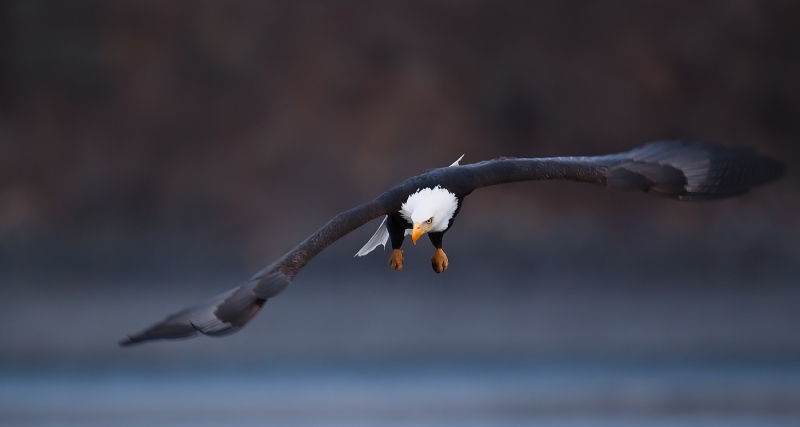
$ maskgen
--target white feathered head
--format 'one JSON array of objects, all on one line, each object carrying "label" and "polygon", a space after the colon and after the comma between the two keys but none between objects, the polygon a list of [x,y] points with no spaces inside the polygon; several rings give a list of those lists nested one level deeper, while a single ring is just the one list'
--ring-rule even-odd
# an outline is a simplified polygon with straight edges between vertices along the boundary
[{"label": "white feathered head", "polygon": [[401,206],[400,213],[412,226],[411,234],[414,244],[422,234],[430,232],[440,232],[446,230],[450,221],[454,214],[458,206],[458,200],[453,193],[437,185],[435,188],[423,188],[410,195],[405,203]]}]

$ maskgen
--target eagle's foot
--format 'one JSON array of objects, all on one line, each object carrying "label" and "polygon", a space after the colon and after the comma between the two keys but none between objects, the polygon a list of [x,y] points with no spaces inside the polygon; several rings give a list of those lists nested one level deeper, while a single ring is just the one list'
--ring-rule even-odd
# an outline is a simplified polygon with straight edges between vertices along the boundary
[{"label": "eagle's foot", "polygon": [[389,259],[389,264],[393,270],[397,270],[398,271],[402,270],[403,266],[403,251],[400,249],[394,249]]},{"label": "eagle's foot", "polygon": [[445,253],[441,248],[437,248],[436,251],[431,259],[432,266],[433,270],[437,273],[442,273],[447,269],[449,264],[448,259]]}]

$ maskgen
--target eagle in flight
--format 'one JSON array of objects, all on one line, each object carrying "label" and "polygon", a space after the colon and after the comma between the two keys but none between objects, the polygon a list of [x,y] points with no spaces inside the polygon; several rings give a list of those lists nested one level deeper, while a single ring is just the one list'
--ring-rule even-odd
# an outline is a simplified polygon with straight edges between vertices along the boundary
[{"label": "eagle in flight", "polygon": [[364,256],[379,246],[390,242],[392,248],[389,263],[393,270],[403,270],[402,243],[409,234],[414,245],[423,234],[427,234],[435,249],[431,262],[435,273],[443,273],[448,267],[449,261],[443,249],[443,236],[451,227],[461,208],[464,198],[478,188],[513,182],[539,180],[566,180],[590,183],[608,187],[638,190],[678,200],[693,201],[715,200],[744,194],[751,188],[777,179],[784,174],[784,164],[746,148],[733,148],[676,141],[662,141],[648,144],[624,153],[590,157],[502,158],[459,166],[460,159],[448,167],[433,169],[408,179],[388,190],[375,199],[338,215],[289,252],[242,284],[203,303],[187,308],[120,342],[122,346],[153,340],[183,338],[201,334],[215,336],[225,335],[239,330],[259,311],[266,301],[276,296],[286,288],[298,273],[313,257],[342,237],[373,219],[385,216],[378,230],[356,256]]}]

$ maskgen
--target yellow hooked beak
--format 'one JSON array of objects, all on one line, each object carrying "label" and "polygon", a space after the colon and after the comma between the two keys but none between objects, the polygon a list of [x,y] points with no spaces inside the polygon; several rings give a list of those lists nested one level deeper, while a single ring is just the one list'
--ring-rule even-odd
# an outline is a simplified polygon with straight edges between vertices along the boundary
[{"label": "yellow hooked beak", "polygon": [[417,244],[416,243],[419,238],[424,232],[422,229],[421,225],[422,224],[414,222],[412,230],[411,237],[413,244]]}]

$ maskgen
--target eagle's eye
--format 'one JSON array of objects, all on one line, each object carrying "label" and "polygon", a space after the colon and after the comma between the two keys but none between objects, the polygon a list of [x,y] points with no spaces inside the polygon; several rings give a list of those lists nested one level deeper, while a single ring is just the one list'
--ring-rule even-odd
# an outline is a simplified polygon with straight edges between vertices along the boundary
[{"label": "eagle's eye", "polygon": [[431,224],[433,220],[432,216],[431,218],[430,218],[424,222],[427,224]]}]

